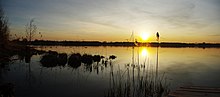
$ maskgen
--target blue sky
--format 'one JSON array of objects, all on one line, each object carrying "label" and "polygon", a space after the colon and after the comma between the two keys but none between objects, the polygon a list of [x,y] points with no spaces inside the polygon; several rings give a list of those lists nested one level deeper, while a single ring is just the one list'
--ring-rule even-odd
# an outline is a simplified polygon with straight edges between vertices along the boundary
[{"label": "blue sky", "polygon": [[[2,5],[6,15],[9,19],[11,33],[15,33],[23,37],[25,31],[24,26],[31,18],[35,18],[35,22],[38,27],[38,31],[43,33],[43,38],[51,40],[82,40],[115,41],[125,41],[130,38],[131,32],[133,31],[135,32],[135,36],[139,41],[142,33],[147,33],[150,37],[147,41],[155,41],[155,33],[158,31],[161,35],[161,41],[190,42],[220,42],[220,0],[1,0]],[[35,38],[39,38],[37,34]]]}]

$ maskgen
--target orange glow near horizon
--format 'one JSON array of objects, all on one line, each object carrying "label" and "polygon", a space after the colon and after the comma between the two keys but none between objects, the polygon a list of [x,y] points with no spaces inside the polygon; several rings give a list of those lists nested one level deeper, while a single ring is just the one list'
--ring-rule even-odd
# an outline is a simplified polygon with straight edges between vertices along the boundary
[{"label": "orange glow near horizon", "polygon": [[[16,0],[3,0],[0,8],[4,10],[4,14],[7,18],[10,30],[11,40],[19,38],[26,37],[26,33],[25,25],[30,22],[30,19],[34,19],[34,23],[37,27],[36,34],[33,39],[44,40],[51,40],[60,41],[64,40],[71,41],[96,41],[119,42],[134,42],[134,41],[146,43],[147,42],[157,42],[156,32],[159,32],[160,42],[172,42],[195,43],[220,43],[220,15],[219,10],[220,8],[218,0],[203,0],[196,2],[193,0],[176,0],[174,3],[173,0],[167,0],[165,3],[164,0],[148,0],[150,1],[142,0],[101,0],[101,2],[90,0],[56,0],[51,4],[51,0],[44,0],[44,2],[32,2],[33,0]],[[42,37],[38,34],[41,31]],[[28,6],[21,6],[26,5]]]}]

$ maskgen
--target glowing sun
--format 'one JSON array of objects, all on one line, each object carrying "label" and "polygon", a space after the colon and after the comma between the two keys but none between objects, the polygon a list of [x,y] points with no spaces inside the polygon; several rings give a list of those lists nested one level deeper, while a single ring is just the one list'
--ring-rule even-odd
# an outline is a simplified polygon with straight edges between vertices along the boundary
[{"label": "glowing sun", "polygon": [[142,33],[141,37],[143,41],[145,41],[149,39],[149,34],[145,32],[143,33]]}]

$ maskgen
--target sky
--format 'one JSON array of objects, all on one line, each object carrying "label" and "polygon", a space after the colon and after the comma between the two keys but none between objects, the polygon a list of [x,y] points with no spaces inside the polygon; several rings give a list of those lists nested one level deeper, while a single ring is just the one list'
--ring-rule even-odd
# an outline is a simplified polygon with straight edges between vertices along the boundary
[{"label": "sky", "polygon": [[36,39],[55,40],[73,40],[105,41],[131,41],[130,37],[134,32],[134,37],[139,41],[144,41],[141,38],[143,34],[150,36],[146,41],[156,41],[156,32],[159,32],[160,36],[160,41],[169,42],[205,42],[220,43],[220,0],[0,0],[2,7],[5,11],[5,15],[8,17],[11,34],[13,35],[15,34],[20,37],[24,36],[25,32],[25,25],[33,18],[38,28],[38,32],[42,32],[43,36],[41,39],[39,34],[34,35]]}]

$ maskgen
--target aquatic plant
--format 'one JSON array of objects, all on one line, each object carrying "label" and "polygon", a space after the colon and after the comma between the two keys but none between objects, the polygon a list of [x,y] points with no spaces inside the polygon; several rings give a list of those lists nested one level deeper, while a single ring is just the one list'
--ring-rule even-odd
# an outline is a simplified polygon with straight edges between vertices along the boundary
[{"label": "aquatic plant", "polygon": [[67,54],[65,53],[60,53],[62,54],[58,54],[58,65],[65,66],[65,65],[67,62]]},{"label": "aquatic plant", "polygon": [[44,55],[43,55],[40,61],[40,63],[41,63],[43,67],[53,67],[57,66],[58,60],[57,61],[58,57],[57,59],[57,54],[49,53]]},{"label": "aquatic plant", "polygon": [[93,61],[98,63],[99,62],[101,61],[101,56],[99,55],[94,55],[93,57]]},{"label": "aquatic plant", "polygon": [[[113,65],[111,65],[110,78],[110,87],[105,95],[105,97],[162,97],[168,94],[169,90],[169,85],[166,80],[163,73],[161,76],[157,76],[152,70],[148,69],[145,70],[143,67],[141,71],[140,68],[141,67],[133,68],[133,66],[131,71],[129,66],[126,71],[119,70],[114,72],[113,69]],[[137,69],[136,76],[134,70],[134,69]],[[131,74],[132,72],[132,76]],[[127,73],[127,77],[126,75]]]},{"label": "aquatic plant", "polygon": [[93,62],[93,56],[88,54],[83,54],[82,59],[81,58],[82,63],[86,64],[87,65],[91,65]]},{"label": "aquatic plant", "polygon": [[112,60],[118,57],[114,56],[116,55],[113,55],[109,56],[109,59],[113,59]]},{"label": "aquatic plant", "polygon": [[57,57],[58,53],[59,52],[49,50],[48,53],[48,54],[52,55],[56,55]]},{"label": "aquatic plant", "polygon": [[72,53],[68,60],[68,65],[74,68],[79,68],[77,67],[81,66],[81,54],[77,53],[74,53],[73,55]]}]

